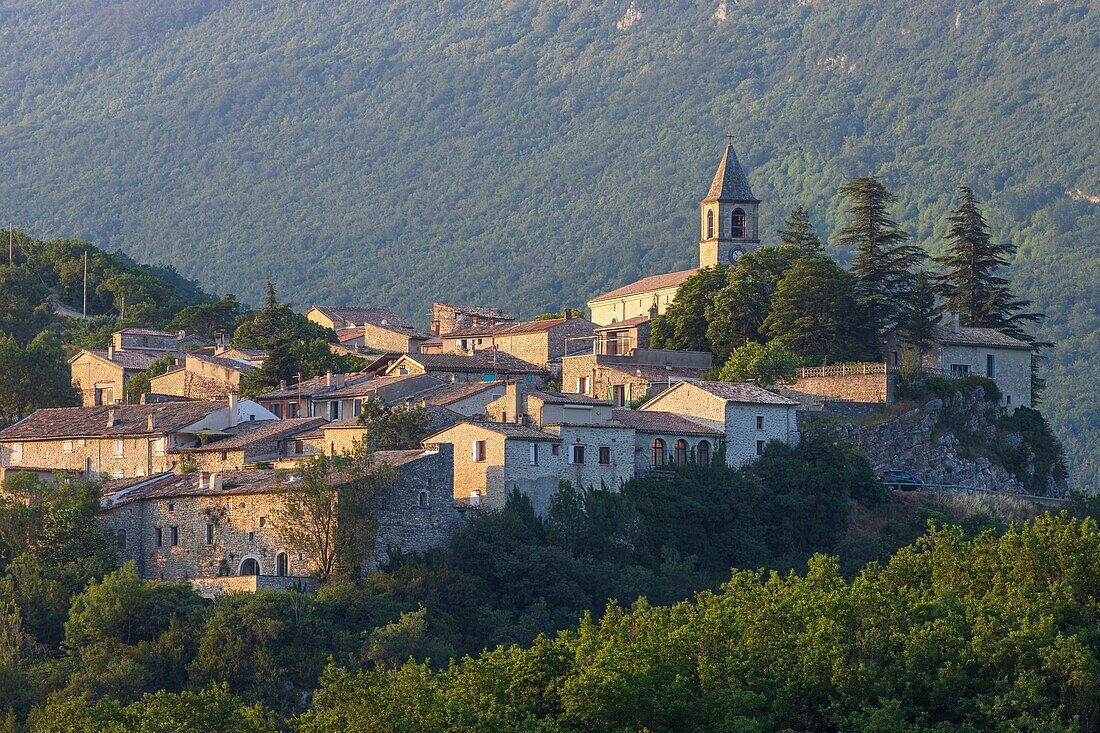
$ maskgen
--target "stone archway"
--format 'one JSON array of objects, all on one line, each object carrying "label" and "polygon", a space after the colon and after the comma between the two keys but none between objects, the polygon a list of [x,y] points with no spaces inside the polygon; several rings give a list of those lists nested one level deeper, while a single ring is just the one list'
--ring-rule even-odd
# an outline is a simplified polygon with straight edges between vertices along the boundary
[{"label": "stone archway", "polygon": [[242,576],[257,576],[262,574],[259,562],[254,558],[246,558],[241,562],[239,574]]}]

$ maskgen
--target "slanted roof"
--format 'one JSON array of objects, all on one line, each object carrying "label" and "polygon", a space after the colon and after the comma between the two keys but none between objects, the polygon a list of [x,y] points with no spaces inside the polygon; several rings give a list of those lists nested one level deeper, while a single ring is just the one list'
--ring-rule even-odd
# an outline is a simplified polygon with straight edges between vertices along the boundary
[{"label": "slanted roof", "polygon": [[942,325],[934,325],[932,333],[934,340],[942,344],[985,347],[1006,348],[1031,350],[1032,346],[1026,342],[1008,335],[996,329],[977,327],[960,327],[957,333],[950,326]]},{"label": "slanted roof", "polygon": [[400,450],[378,451],[372,454],[373,460],[378,464],[390,466],[396,468],[412,463],[416,461],[437,456],[438,452],[426,450],[422,448]]},{"label": "slanted roof", "polygon": [[222,355],[216,356],[208,353],[192,352],[186,356],[245,374],[249,374],[254,372],[258,369],[255,365],[243,359],[230,357]]},{"label": "slanted roof", "polygon": [[429,335],[417,331],[414,326],[389,308],[379,307],[329,306],[315,306],[314,307],[332,321],[343,321],[360,326],[367,324],[405,334],[411,337],[429,339]]},{"label": "slanted roof", "polygon": [[129,327],[131,328],[124,328],[115,333],[119,333],[128,335],[155,336],[169,338],[177,338],[178,334],[154,329]]},{"label": "slanted roof", "polygon": [[492,380],[490,381],[466,382],[456,382],[438,387],[426,395],[432,405],[445,406],[489,390],[504,388],[505,384],[502,380]]},{"label": "slanted roof", "polygon": [[641,411],[625,409],[612,409],[612,419],[617,422],[633,428],[638,432],[649,433],[695,435],[722,437],[722,432],[701,424],[679,414],[657,411]]},{"label": "slanted roof", "polygon": [[326,375],[303,380],[300,384],[289,385],[283,389],[271,390],[258,396],[254,399],[261,400],[286,399],[297,398],[299,394],[304,398],[317,396],[354,386],[367,381],[374,379],[373,375],[361,374],[346,375],[344,388],[336,388],[334,378],[332,386],[328,384],[328,376]]},{"label": "slanted roof", "polygon": [[320,417],[305,417],[280,420],[248,421],[226,430],[227,437],[209,442],[199,447],[173,450],[169,452],[189,453],[194,452],[213,452],[256,449],[265,447],[265,444],[270,443],[273,450],[276,441],[292,437],[324,425],[327,421]]},{"label": "slanted roof", "polygon": [[481,324],[460,329],[443,335],[444,338],[453,338],[485,336],[521,335],[547,332],[556,327],[575,321],[582,321],[586,319],[578,319],[554,318],[550,319],[490,324]]},{"label": "slanted roof", "polygon": [[519,424],[466,419],[461,422],[437,432],[424,439],[425,444],[431,443],[434,439],[444,434],[453,428],[463,426],[479,427],[501,435],[508,439],[513,439],[531,441],[561,442],[561,438],[556,434]]},{"label": "slanted roof", "polygon": [[313,395],[314,399],[338,399],[354,397],[376,397],[388,403],[400,402],[436,389],[443,384],[439,380],[427,375],[392,375],[365,379],[357,379],[341,388],[322,391]]},{"label": "slanted roof", "polygon": [[753,195],[746,175],[737,157],[731,143],[725,150],[707,194],[702,203],[723,202],[760,203]]},{"label": "slanted roof", "polygon": [[625,363],[598,364],[599,370],[616,372],[630,378],[643,379],[652,384],[660,382],[677,381],[696,381],[701,379],[708,369],[676,366],[668,367],[653,365],[634,365]]},{"label": "slanted roof", "polygon": [[390,366],[391,370],[404,359],[418,364],[428,371],[463,373],[544,374],[548,371],[541,367],[508,354],[490,349],[484,349],[469,355],[461,354],[427,354],[421,353],[404,355]]},{"label": "slanted roof", "polygon": [[514,316],[506,313],[501,309],[496,307],[451,305],[445,303],[435,302],[432,307],[439,307],[448,308],[457,313],[484,318],[503,320],[514,320]]},{"label": "slanted roof", "polygon": [[113,350],[113,353],[103,350],[84,349],[69,360],[70,365],[85,354],[89,354],[100,359],[117,365],[126,371],[143,371],[147,369],[154,363],[164,358],[164,354],[155,352],[123,350]]},{"label": "slanted roof", "polygon": [[680,287],[687,280],[698,272],[698,267],[686,270],[646,277],[616,289],[594,297],[590,299],[589,304],[606,300],[624,298],[653,291]]},{"label": "slanted roof", "polygon": [[615,331],[632,328],[649,322],[651,319],[649,315],[641,315],[632,318],[601,326],[596,326],[595,331],[599,333]]},{"label": "slanted roof", "polygon": [[[216,411],[226,409],[224,402],[190,401],[186,402],[167,402],[143,405],[127,405],[39,409],[27,417],[0,432],[0,440],[9,441],[38,439],[161,434],[175,432],[201,420]],[[115,424],[107,428],[108,412],[115,410]],[[147,418],[154,415],[154,429],[149,431]]]},{"label": "slanted roof", "polygon": [[101,486],[101,505],[104,510],[109,510],[141,500],[154,499],[170,499],[194,496],[228,496],[279,492],[285,490],[284,478],[271,469],[257,469],[253,470],[216,472],[222,488],[210,488],[210,473],[165,473],[150,477],[138,477],[105,482]]},{"label": "slanted roof", "polygon": [[747,383],[736,383],[717,381],[698,381],[688,383],[728,402],[796,406],[798,403],[761,387]]},{"label": "slanted roof", "polygon": [[573,404],[596,405],[608,405],[607,401],[585,395],[578,393],[570,393],[539,390],[528,390],[527,395],[539,399],[546,404]]}]

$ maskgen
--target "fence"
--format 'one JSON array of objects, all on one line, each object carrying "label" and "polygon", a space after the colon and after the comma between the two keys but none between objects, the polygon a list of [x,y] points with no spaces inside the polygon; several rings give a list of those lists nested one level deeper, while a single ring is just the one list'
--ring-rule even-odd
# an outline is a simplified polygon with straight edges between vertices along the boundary
[{"label": "fence", "polygon": [[819,377],[858,375],[868,375],[885,374],[888,366],[884,363],[863,363],[842,364],[813,367],[805,367],[797,369],[796,376],[800,379]]},{"label": "fence", "polygon": [[963,485],[941,484],[924,484],[922,488],[925,491],[947,493],[986,494],[995,496],[1010,497],[1024,501],[1030,501],[1048,507],[1060,507],[1065,506],[1068,500],[1063,498],[1018,493],[1007,491],[996,491]]}]

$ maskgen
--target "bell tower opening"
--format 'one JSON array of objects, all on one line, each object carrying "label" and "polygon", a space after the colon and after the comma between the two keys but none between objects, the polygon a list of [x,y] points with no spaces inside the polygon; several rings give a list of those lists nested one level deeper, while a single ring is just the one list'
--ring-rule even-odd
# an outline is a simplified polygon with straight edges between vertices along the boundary
[{"label": "bell tower opening", "polygon": [[760,201],[753,195],[746,175],[735,153],[731,139],[721,159],[707,195],[700,203],[703,224],[700,241],[700,268],[734,264],[744,254],[757,248],[760,244],[758,215]]}]

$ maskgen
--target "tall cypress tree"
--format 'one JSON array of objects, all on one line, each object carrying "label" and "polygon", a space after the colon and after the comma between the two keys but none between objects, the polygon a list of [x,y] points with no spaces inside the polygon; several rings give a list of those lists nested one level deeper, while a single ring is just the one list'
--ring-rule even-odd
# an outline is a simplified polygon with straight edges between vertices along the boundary
[{"label": "tall cypress tree", "polygon": [[810,255],[823,253],[824,248],[814,229],[807,210],[801,205],[792,210],[784,222],[784,228],[778,232],[782,244],[795,247],[805,254]]},{"label": "tall cypress tree", "polygon": [[855,249],[853,269],[856,279],[857,294],[864,309],[867,324],[875,333],[885,325],[897,321],[906,310],[914,277],[911,270],[924,259],[924,251],[919,246],[909,243],[910,237],[889,215],[888,206],[896,201],[896,196],[888,191],[876,175],[854,179],[840,188],[839,192],[847,198],[849,222],[840,232],[838,244]]},{"label": "tall cypress tree", "polygon": [[993,328],[1031,344],[1034,349],[1032,363],[1032,404],[1038,404],[1046,382],[1036,374],[1036,366],[1043,348],[1053,346],[1051,342],[1042,342],[1025,330],[1023,323],[1040,323],[1045,314],[1025,310],[1033,303],[1012,294],[1009,280],[998,275],[1008,264],[1015,251],[1013,244],[994,242],[976,196],[968,186],[959,186],[957,193],[959,203],[950,215],[946,254],[933,260],[945,269],[936,279],[936,289],[944,299],[940,312],[959,312],[961,325]]}]

